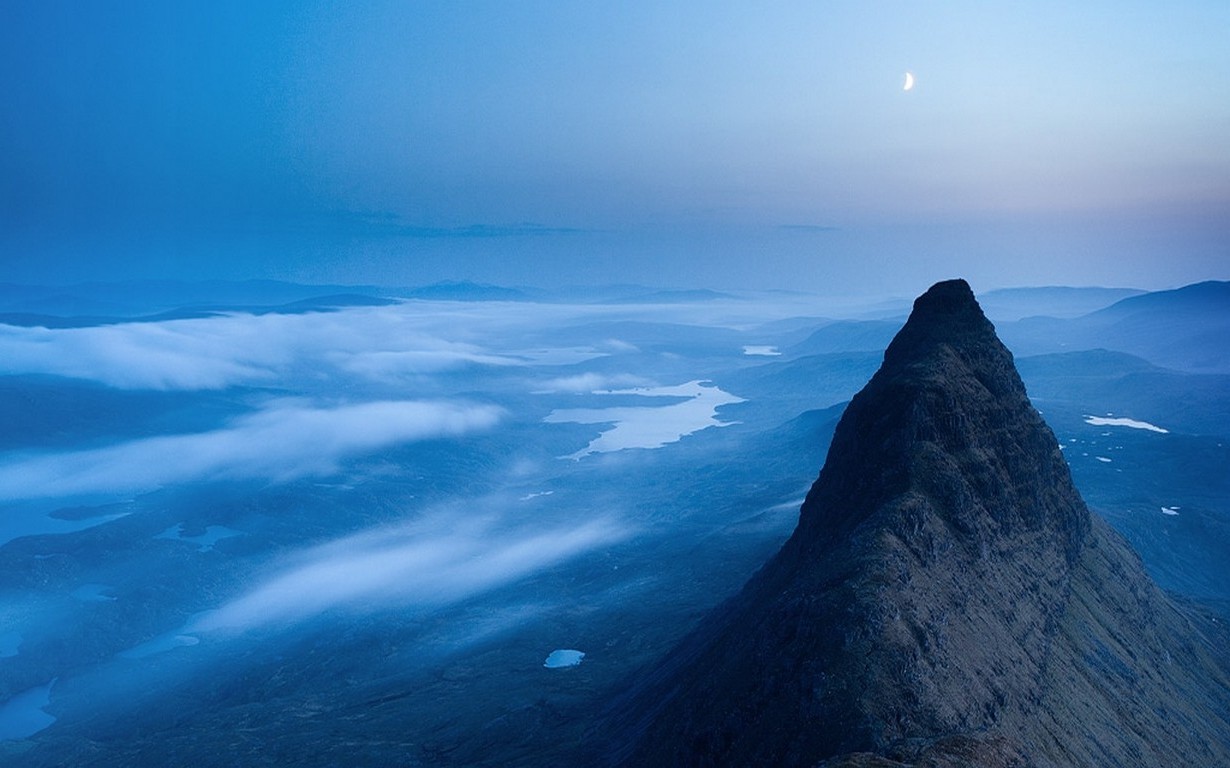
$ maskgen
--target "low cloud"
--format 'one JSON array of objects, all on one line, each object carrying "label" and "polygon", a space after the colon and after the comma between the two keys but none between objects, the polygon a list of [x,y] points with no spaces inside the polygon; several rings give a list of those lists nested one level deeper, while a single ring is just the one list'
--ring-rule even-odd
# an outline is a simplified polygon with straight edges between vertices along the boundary
[{"label": "low cloud", "polygon": [[[583,348],[555,346],[559,328],[608,321],[647,320],[644,309],[627,306],[482,302],[439,302],[416,300],[389,306],[352,308],[334,312],[256,315],[237,313],[200,318],[55,329],[0,325],[0,374],[47,374],[91,380],[122,389],[207,390],[247,385],[266,386],[294,382],[316,386],[359,381],[401,384],[405,379],[470,366],[569,365],[606,354],[636,352],[636,346],[614,338]],[[653,307],[652,322],[734,326],[762,323],[767,317],[797,313],[798,309],[777,298],[774,305],[734,302],[697,302]]]},{"label": "low cloud", "polygon": [[445,335],[459,330],[423,317],[402,305],[324,313],[248,315],[236,314],[215,317],[62,329],[0,325],[0,374],[42,373],[92,380],[124,389],[193,390],[219,389],[235,385],[266,385],[304,376],[385,380],[404,374],[432,373],[468,364],[505,365],[522,363],[516,358],[493,354],[466,340],[451,340]]},{"label": "low cloud", "polygon": [[208,432],[142,439],[103,448],[30,457],[0,466],[0,499],[12,500],[100,493],[127,493],[151,490],[168,484],[200,480],[260,478],[276,481],[335,473],[340,459],[399,443],[458,435],[495,426],[502,412],[494,406],[434,401],[379,401],[322,409],[288,402],[237,420],[225,428]]},{"label": "low cloud", "polygon": [[517,364],[516,360],[507,357],[483,353],[479,350],[461,345],[457,345],[451,348],[443,349],[369,352],[354,354],[344,359],[340,367],[348,371],[373,380],[395,381],[405,376],[435,373],[469,364],[500,366]]},{"label": "low cloud", "polygon": [[618,387],[626,387],[643,386],[649,383],[645,378],[631,375],[609,375],[592,372],[551,379],[539,385],[535,393],[590,393],[600,390]]},{"label": "low cloud", "polygon": [[29,328],[0,325],[0,372],[7,374],[40,373],[95,380],[118,388],[199,389],[220,388],[234,383],[265,382],[273,380],[272,367],[287,357],[273,348],[265,331],[271,324],[264,316],[245,323],[230,322],[228,318],[214,318],[63,329]]},{"label": "low cloud", "polygon": [[592,521],[576,526],[528,531],[496,530],[497,517],[478,520],[465,517],[465,510],[453,510],[421,522],[363,532],[301,553],[251,591],[213,611],[205,612],[180,631],[185,634],[217,632],[235,633],[256,629],[281,629],[334,610],[364,610],[408,606],[439,607],[503,586],[600,546],[623,539],[628,533],[610,522]]}]

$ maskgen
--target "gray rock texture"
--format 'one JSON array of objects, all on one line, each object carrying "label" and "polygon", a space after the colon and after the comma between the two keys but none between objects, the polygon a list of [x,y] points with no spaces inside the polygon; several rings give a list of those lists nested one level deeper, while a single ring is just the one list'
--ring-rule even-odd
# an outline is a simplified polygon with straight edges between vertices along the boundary
[{"label": "gray rock texture", "polygon": [[623,701],[606,743],[609,762],[652,766],[1124,766],[1230,765],[1230,687],[1224,631],[1214,618],[1172,601],[1152,584],[1129,546],[1086,508],[1073,484],[1054,435],[1030,403],[1012,360],[964,280],[938,283],[916,301],[911,316],[886,351],[882,367],[848,406],[791,539],[737,596],[713,614]]}]

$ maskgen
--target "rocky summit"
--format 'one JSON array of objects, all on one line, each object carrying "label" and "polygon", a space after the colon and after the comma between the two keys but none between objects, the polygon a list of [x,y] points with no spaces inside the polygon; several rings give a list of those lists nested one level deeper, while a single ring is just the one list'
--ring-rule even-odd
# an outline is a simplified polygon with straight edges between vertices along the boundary
[{"label": "rocky summit", "polygon": [[1133,550],[1081,500],[1053,433],[1030,402],[1010,356],[964,280],[937,283],[916,301],[910,318],[888,347],[880,370],[850,403],[837,427],[825,465],[803,504],[794,535],[737,595],[707,618],[663,663],[643,675],[610,719],[605,758],[615,764],[665,766],[1133,766],[1230,765],[1230,680],[1224,624],[1191,604],[1177,604],[1150,582]]}]

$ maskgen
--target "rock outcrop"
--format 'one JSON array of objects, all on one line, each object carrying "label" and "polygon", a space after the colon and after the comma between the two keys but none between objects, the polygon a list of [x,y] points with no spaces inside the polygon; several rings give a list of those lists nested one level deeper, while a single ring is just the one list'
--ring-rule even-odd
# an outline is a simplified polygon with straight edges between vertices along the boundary
[{"label": "rock outcrop", "polygon": [[738,595],[716,611],[628,696],[616,718],[606,757],[613,763],[661,766],[1109,766],[1230,765],[1230,688],[1225,649],[1209,633],[1216,625],[1172,601],[1152,584],[1127,544],[1088,510],[1074,487],[1055,437],[1030,403],[1012,360],[964,281],[939,282],[916,301],[912,315],[886,351],[882,367],[849,405],[835,433],[826,463],[804,502],[795,534]]}]

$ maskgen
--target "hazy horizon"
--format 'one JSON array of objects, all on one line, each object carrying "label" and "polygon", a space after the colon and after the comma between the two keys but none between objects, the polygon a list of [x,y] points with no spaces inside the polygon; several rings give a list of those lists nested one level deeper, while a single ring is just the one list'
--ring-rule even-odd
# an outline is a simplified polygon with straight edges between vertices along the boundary
[{"label": "hazy horizon", "polygon": [[57,284],[110,279],[276,279],[307,283],[422,285],[448,280],[548,287],[619,282],[695,288],[792,288],[826,294],[916,295],[937,280],[960,275],[982,290],[1025,285],[1094,285],[1162,289],[1226,276],[1230,238],[1230,8],[1223,3],[1039,3],[1013,9],[958,2],[935,9],[896,3],[783,4],[770,8],[687,2],[661,7],[415,3],[330,4],[136,3],[117,5],[16,2],[0,8],[0,95],[8,106],[0,125],[0,282]]}]

